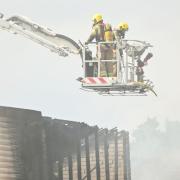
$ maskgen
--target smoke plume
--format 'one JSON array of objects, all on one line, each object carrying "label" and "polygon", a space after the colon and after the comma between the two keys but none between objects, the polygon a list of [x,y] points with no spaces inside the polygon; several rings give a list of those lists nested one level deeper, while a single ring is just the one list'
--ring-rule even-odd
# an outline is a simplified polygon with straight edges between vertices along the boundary
[{"label": "smoke plume", "polygon": [[134,140],[131,144],[131,154],[132,176],[132,180],[169,180],[171,179],[176,180],[180,180],[180,122],[176,121],[166,121],[165,131],[159,130],[159,122],[155,119],[148,119],[145,123],[141,125],[134,131],[133,136]]}]

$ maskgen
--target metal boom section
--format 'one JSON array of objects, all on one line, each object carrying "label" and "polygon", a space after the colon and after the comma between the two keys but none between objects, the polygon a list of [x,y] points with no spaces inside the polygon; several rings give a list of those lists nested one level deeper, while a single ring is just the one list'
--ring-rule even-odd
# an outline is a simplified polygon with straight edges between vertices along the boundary
[{"label": "metal boom section", "polygon": [[14,34],[18,34],[23,36],[47,48],[51,51],[57,53],[61,56],[65,57],[69,55],[70,53],[75,54],[80,54],[80,50],[81,50],[80,46],[74,41],[68,37],[54,32],[48,28],[42,26],[36,23],[25,17],[21,16],[13,16],[7,19],[4,18],[3,14],[0,13],[0,29],[5,30]]}]

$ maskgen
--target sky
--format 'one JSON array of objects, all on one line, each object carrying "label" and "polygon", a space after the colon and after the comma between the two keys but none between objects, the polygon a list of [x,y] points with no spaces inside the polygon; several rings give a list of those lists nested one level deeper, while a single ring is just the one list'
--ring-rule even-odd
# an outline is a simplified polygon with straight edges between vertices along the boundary
[{"label": "sky", "polygon": [[126,1],[115,0],[107,1],[59,0],[53,0],[49,1],[45,0],[7,0],[2,2],[0,12],[4,13],[5,17],[9,17],[15,15],[22,15],[30,18],[37,23],[52,29],[59,34],[63,34],[68,36],[76,41],[81,40],[82,42],[86,41],[91,31],[92,16],[96,13],[102,13],[105,22],[109,22],[115,27],[122,21],[128,22],[129,26],[129,30],[127,34],[127,39],[133,39],[144,40],[154,45],[152,52],[155,54],[153,58],[145,69],[145,75],[154,82],[158,98],[151,94],[144,97],[101,96],[95,93],[90,93],[80,90],[81,86],[76,80],[76,78],[82,76],[81,59],[77,56],[71,56],[67,58],[60,57],[37,44],[20,36],[16,36],[4,31],[0,31],[0,50],[1,48],[0,67],[0,105],[29,109],[38,110],[42,112],[43,116],[49,116],[55,118],[84,122],[91,125],[97,125],[100,127],[105,127],[112,128],[116,126],[120,129],[125,129],[131,131],[148,118],[156,117],[162,126],[167,120],[180,121],[180,106],[180,82],[178,78],[180,77],[180,60],[179,56],[180,48],[179,44],[180,40],[180,23],[179,19],[180,15],[180,1],[176,0],[158,1],[153,0],[149,1],[144,0]]}]

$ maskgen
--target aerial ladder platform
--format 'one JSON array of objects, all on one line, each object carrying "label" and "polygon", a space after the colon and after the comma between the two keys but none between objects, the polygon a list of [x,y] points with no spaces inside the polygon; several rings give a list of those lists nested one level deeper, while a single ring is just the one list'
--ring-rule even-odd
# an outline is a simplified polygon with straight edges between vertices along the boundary
[{"label": "aerial ladder platform", "polygon": [[[150,91],[157,96],[156,92],[153,90],[154,86],[152,82],[144,77],[144,73],[143,68],[147,63],[149,59],[153,56],[152,53],[147,53],[147,55],[142,59],[147,49],[152,48],[152,45],[144,41],[135,40],[119,39],[118,38],[112,42],[101,42],[97,43],[83,44],[79,41],[79,43],[64,35],[56,33],[50,29],[42,26],[26,17],[16,15],[8,18],[4,18],[4,14],[0,13],[0,29],[7,31],[14,34],[20,35],[33,41],[47,48],[52,52],[56,53],[60,56],[65,57],[71,54],[78,55],[82,61],[82,65],[84,74],[80,77],[76,79],[81,83],[83,91],[84,90],[92,92],[96,92],[102,95],[144,96]],[[113,57],[109,59],[104,59],[100,51],[97,52],[97,49],[109,49],[106,47],[113,47]]]}]

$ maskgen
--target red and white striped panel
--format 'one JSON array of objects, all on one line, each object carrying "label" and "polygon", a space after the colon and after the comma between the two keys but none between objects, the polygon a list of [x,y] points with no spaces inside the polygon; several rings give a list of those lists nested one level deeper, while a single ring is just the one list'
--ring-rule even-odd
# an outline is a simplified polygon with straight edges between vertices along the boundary
[{"label": "red and white striped panel", "polygon": [[81,81],[85,84],[89,84],[94,85],[92,84],[96,85],[94,84],[100,85],[104,85],[112,83],[112,81],[113,81],[117,78],[114,78],[110,77],[112,78],[108,77],[87,77],[85,78]]}]

